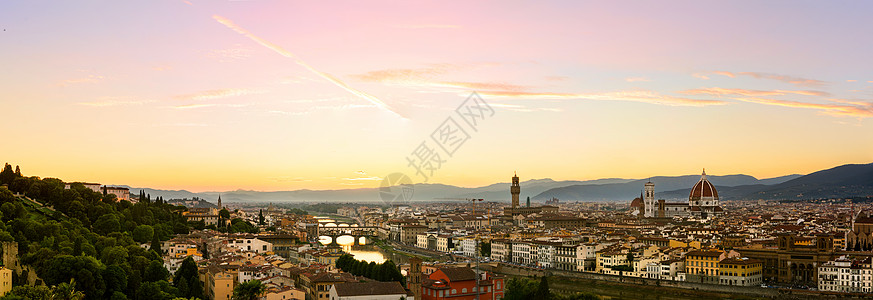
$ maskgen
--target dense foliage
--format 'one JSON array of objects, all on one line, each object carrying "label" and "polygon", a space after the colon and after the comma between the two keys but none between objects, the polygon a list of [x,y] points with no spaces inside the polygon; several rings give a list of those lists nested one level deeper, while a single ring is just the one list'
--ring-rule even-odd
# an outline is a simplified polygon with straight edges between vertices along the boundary
[{"label": "dense foliage", "polygon": [[483,257],[490,257],[491,253],[491,243],[486,242],[482,242],[479,250],[480,250],[480,256]]},{"label": "dense foliage", "polygon": [[362,276],[379,281],[397,281],[404,283],[405,281],[403,276],[395,264],[390,259],[381,264],[377,264],[374,262],[368,262],[354,259],[351,255],[345,254],[335,261],[337,268],[357,276]]},{"label": "dense foliage", "polygon": [[[167,204],[158,197],[154,203],[149,195],[140,195],[140,201],[135,204],[128,201],[116,201],[116,195],[96,192],[79,183],[74,183],[66,190],[61,180],[53,178],[23,177],[19,171],[6,173],[12,168],[8,164],[0,174],[0,184],[8,184],[9,189],[0,189],[0,241],[18,241],[20,263],[33,267],[39,277],[45,284],[56,288],[73,280],[76,290],[83,292],[86,299],[168,299],[202,295],[202,285],[188,281],[183,293],[179,292],[178,284],[169,284],[169,272],[164,268],[160,253],[160,241],[168,239],[175,234],[189,233],[189,227],[181,213],[186,208]],[[41,293],[45,290],[22,287],[12,291],[5,299],[22,299],[27,297],[23,293]],[[17,285],[28,281],[24,274],[14,274],[12,284]],[[27,198],[16,198],[12,192],[22,194]],[[191,291],[193,285],[201,291]],[[151,246],[140,247],[151,242]]]},{"label": "dense foliage", "polygon": [[238,285],[234,288],[232,299],[237,300],[254,300],[259,299],[261,295],[265,292],[266,288],[259,280],[252,280],[245,282]]},{"label": "dense foliage", "polygon": [[530,299],[553,300],[596,300],[601,298],[595,295],[583,293],[567,294],[555,294],[550,291],[548,281],[546,277],[542,277],[538,280],[527,278],[517,277],[509,280],[506,285],[505,295],[504,299],[509,300],[523,300]]}]

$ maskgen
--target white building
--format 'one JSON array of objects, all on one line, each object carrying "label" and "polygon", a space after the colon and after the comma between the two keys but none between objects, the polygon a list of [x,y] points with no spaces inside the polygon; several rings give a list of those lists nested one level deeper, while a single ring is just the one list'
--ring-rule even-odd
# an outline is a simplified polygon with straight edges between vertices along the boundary
[{"label": "white building", "polygon": [[685,280],[683,275],[681,280],[679,275],[683,272],[685,268],[685,264],[684,260],[680,259],[674,259],[670,260],[660,261],[660,272],[659,279],[666,280],[680,281]]},{"label": "white building", "polygon": [[646,265],[646,272],[644,277],[646,278],[653,279],[661,279],[661,264],[652,262]]},{"label": "white building", "polygon": [[130,195],[129,190],[128,188],[120,187],[111,187],[105,186],[103,187],[104,189],[106,194],[112,194],[116,196],[117,197],[117,201],[130,201]]},{"label": "white building", "polygon": [[531,255],[531,246],[529,243],[520,241],[511,241],[512,261],[513,263],[527,265],[531,265],[534,260]]},{"label": "white building", "polygon": [[254,235],[242,235],[238,236],[228,236],[228,246],[237,248],[241,251],[251,251],[260,254],[262,254],[273,251],[273,247],[272,243],[267,242],[254,237]]},{"label": "white building", "polygon": [[871,273],[871,258],[867,258],[862,261],[852,260],[842,257],[834,261],[830,261],[825,263],[819,267],[819,276],[818,287],[820,291],[842,292],[871,293],[871,284],[873,280]]},{"label": "white building", "polygon": [[505,262],[511,262],[512,252],[511,243],[506,240],[492,240],[491,247],[491,254],[490,258],[494,261]]},{"label": "white building", "polygon": [[436,236],[436,240],[437,250],[438,251],[447,253],[453,250],[451,249],[454,248],[454,244],[452,242],[452,237],[449,235],[444,234],[440,234]]},{"label": "white building", "polygon": [[[78,182],[84,185],[84,187],[88,188],[95,192],[102,193],[102,189],[101,187],[102,185],[98,183],[92,183]],[[65,185],[64,189],[70,189],[72,183],[65,183]],[[77,182],[73,182],[76,183],[78,183]]]},{"label": "white building", "polygon": [[417,235],[416,247],[426,249],[428,248],[428,234],[421,234]]},{"label": "white building", "polygon": [[541,267],[546,268],[552,268],[554,265],[556,254],[556,244],[560,246],[560,243],[546,242],[536,242],[531,244],[532,249],[536,248],[536,260],[535,264]]},{"label": "white building", "polygon": [[467,237],[469,238],[464,238],[460,239],[460,243],[463,253],[464,256],[470,257],[474,257],[478,254],[476,252],[478,248],[478,242],[475,238],[471,237]]},{"label": "white building", "polygon": [[594,271],[597,257],[596,252],[603,249],[607,245],[596,243],[588,243],[579,245],[576,252],[577,256],[576,260],[577,264],[577,271]]}]

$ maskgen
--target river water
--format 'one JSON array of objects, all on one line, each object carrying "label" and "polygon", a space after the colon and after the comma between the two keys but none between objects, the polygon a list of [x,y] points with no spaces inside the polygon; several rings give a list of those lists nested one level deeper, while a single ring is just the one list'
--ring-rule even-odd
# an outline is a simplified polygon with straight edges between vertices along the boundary
[{"label": "river water", "polygon": [[[353,246],[354,239],[349,236],[342,236],[337,239],[337,243],[342,247],[344,252],[351,254],[356,259],[379,264],[384,262],[389,259],[393,261],[396,264],[403,264],[408,262],[406,256],[388,251],[386,251],[379,247],[372,245],[363,245],[365,240],[360,240],[358,246]],[[319,241],[321,243],[325,245],[331,243],[330,237],[322,236]]]}]

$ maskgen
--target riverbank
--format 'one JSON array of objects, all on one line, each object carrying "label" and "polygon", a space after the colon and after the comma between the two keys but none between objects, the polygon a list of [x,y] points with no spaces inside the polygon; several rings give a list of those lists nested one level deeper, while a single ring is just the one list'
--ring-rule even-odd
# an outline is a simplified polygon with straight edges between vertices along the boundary
[{"label": "riverbank", "polygon": [[425,253],[421,253],[420,251],[414,251],[414,249],[407,249],[402,246],[395,243],[389,242],[382,240],[376,240],[372,245],[379,247],[383,251],[396,255],[400,255],[406,258],[403,262],[394,261],[397,263],[405,263],[409,258],[416,257],[424,261],[432,261],[439,260],[440,257],[435,257]]},{"label": "riverbank", "polygon": [[571,278],[560,276],[549,276],[548,279],[550,288],[554,293],[569,294],[580,292],[594,294],[604,299],[644,299],[667,300],[723,299],[769,299],[766,297],[760,297],[737,294],[712,292],[679,288],[658,286],[645,286],[634,284],[622,283],[598,280],[578,278]]},{"label": "riverbank", "polygon": [[357,224],[359,223],[355,220],[351,218],[334,214],[321,212],[310,212],[308,213],[316,217],[320,217],[333,219],[337,223],[345,223],[350,225],[353,224]]},{"label": "riverbank", "polygon": [[559,293],[572,293],[579,292],[592,293],[607,299],[661,299],[670,300],[713,299],[796,299],[800,300],[825,299],[869,299],[869,294],[823,292],[818,291],[718,285],[678,281],[670,281],[582,272],[576,272],[556,270],[546,270],[501,263],[483,265],[488,270],[509,277],[532,277],[547,276],[552,290]]}]

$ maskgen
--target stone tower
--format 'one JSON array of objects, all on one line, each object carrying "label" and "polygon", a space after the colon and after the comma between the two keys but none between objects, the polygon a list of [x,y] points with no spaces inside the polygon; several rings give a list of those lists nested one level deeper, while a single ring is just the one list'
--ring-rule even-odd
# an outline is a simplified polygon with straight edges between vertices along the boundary
[{"label": "stone tower", "polygon": [[219,194],[217,202],[218,210],[221,210],[222,208],[221,196]]},{"label": "stone tower", "polygon": [[512,208],[515,209],[519,207],[519,200],[520,190],[519,179],[516,173],[512,178],[511,190],[512,200]]},{"label": "stone tower", "polygon": [[14,242],[2,242],[2,262],[5,267],[13,270],[20,273],[22,269],[19,263],[18,250],[18,243],[13,241]]},{"label": "stone tower", "polygon": [[421,299],[421,295],[422,289],[421,285],[422,283],[422,260],[417,257],[413,257],[409,259],[410,266],[408,274],[409,274],[408,278],[407,287],[414,295],[415,299]]},{"label": "stone tower", "polygon": [[645,184],[643,201],[644,209],[644,217],[651,218],[657,216],[657,206],[655,201],[654,192],[654,184],[650,181]]}]

